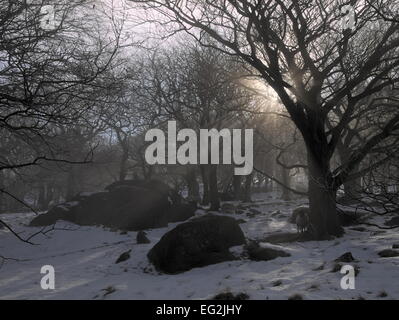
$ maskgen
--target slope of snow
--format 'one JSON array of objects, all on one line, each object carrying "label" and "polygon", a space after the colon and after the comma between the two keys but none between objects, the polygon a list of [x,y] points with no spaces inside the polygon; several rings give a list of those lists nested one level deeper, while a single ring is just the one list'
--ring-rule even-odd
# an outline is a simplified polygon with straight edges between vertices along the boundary
[{"label": "slope of snow", "polygon": [[[290,257],[258,262],[246,260],[231,261],[194,269],[178,275],[168,275],[157,273],[148,261],[146,255],[153,245],[169,230],[178,224],[170,224],[167,228],[155,229],[146,231],[151,244],[136,244],[136,232],[121,233],[98,227],[80,227],[70,223],[62,222],[56,224],[56,230],[36,236],[33,240],[37,245],[31,245],[21,242],[6,230],[0,230],[0,255],[8,259],[0,259],[0,299],[209,299],[219,293],[229,291],[233,293],[246,292],[251,299],[286,299],[295,294],[299,294],[305,299],[399,299],[399,258],[380,258],[377,253],[381,250],[391,248],[393,243],[399,243],[399,234],[395,229],[382,231],[370,226],[363,232],[346,229],[345,236],[336,240],[319,242],[298,242],[273,245],[265,243],[261,245],[280,249],[290,253]],[[243,214],[229,216],[248,221],[240,225],[248,239],[258,239],[282,231],[296,232],[295,226],[286,222],[292,210],[305,202],[300,200],[287,202],[258,193],[252,206],[263,213],[250,218]],[[331,271],[335,264],[334,260],[349,250],[357,261],[347,264],[356,265],[360,271],[356,278],[356,290],[344,290],[340,288],[341,273]],[[41,229],[26,226],[34,215],[30,214],[4,214],[0,218],[9,223],[25,237]],[[41,277],[40,270],[43,265],[53,265],[56,271],[55,290],[42,290],[40,284]],[[120,254],[131,249],[131,258],[119,264],[114,264]],[[383,225],[382,217],[377,217],[373,222]],[[243,248],[232,248],[239,252]]]}]

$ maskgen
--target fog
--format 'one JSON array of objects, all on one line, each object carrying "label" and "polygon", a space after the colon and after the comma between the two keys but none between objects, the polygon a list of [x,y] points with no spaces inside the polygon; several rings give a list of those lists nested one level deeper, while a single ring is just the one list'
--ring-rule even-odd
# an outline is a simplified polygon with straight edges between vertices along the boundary
[{"label": "fog", "polygon": [[[398,255],[399,199],[398,134],[399,26],[396,1],[360,1],[343,10],[339,1],[320,2],[194,1],[90,0],[92,1],[10,1],[0,3],[0,269],[11,279],[17,269],[20,279],[0,282],[0,299],[37,299],[78,298],[169,299],[170,291],[154,289],[154,284],[170,285],[169,274],[190,285],[173,287],[180,299],[295,299],[339,299],[372,298],[399,298],[394,272]],[[38,285],[31,297],[24,295],[27,278],[37,271],[45,252],[52,252],[47,265],[71,263],[59,290],[42,292]],[[341,288],[337,274],[347,264],[356,275],[349,282],[364,278],[359,293]],[[81,276],[80,261],[89,269],[99,263],[101,272],[117,274],[116,284],[106,287],[94,272]],[[78,272],[91,291],[73,286],[73,270]],[[200,283],[211,270],[219,287]],[[93,251],[93,260],[87,260],[79,252]],[[294,272],[284,277],[285,261]],[[132,280],[140,282],[138,291],[132,290]],[[367,269],[368,260],[382,265]],[[379,279],[380,268],[386,268],[387,274]],[[59,257],[71,254],[71,262]],[[26,248],[38,245],[31,253]],[[108,245],[100,245],[103,236]],[[259,282],[257,287],[245,283]]]}]

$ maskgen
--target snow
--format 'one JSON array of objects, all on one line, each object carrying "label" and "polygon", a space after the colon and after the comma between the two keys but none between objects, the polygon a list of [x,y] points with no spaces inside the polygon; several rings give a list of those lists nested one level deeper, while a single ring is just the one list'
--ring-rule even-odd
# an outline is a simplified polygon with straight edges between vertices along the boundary
[{"label": "snow", "polygon": [[[345,237],[329,241],[274,244],[262,242],[262,246],[287,251],[291,257],[281,257],[274,260],[257,262],[246,259],[221,263],[191,270],[177,275],[167,275],[156,272],[145,256],[155,243],[168,231],[179,223],[169,224],[167,228],[148,230],[147,235],[151,244],[136,244],[136,232],[121,233],[100,227],[80,227],[64,221],[56,224],[56,229],[36,236],[33,240],[37,245],[29,245],[18,240],[7,230],[0,230],[0,255],[10,259],[0,261],[0,299],[209,299],[219,293],[229,291],[233,293],[245,292],[253,299],[286,299],[295,294],[299,294],[305,299],[399,299],[399,258],[380,258],[377,253],[381,250],[391,248],[393,243],[399,243],[399,234],[395,229],[382,231],[374,227],[367,226],[366,232],[355,231],[347,227]],[[263,213],[250,218],[245,214],[227,215],[248,221],[240,225],[247,238],[262,240],[265,236],[279,232],[296,232],[295,226],[286,222],[293,209],[306,203],[305,199],[285,202],[266,194],[256,194],[254,203],[248,205]],[[341,273],[331,271],[335,264],[334,260],[349,250],[357,261],[350,264],[358,267],[360,271],[356,279],[354,290],[344,290],[340,288]],[[25,237],[41,229],[26,226],[34,215],[30,213],[1,215],[1,219],[8,223]],[[55,269],[55,290],[42,290],[40,284],[41,277],[40,270],[43,265],[52,265]],[[119,264],[114,264],[120,254],[132,248],[130,259]],[[243,252],[242,247],[235,247],[230,250],[237,256]],[[384,217],[373,217],[372,222],[382,225]],[[379,297],[382,291],[387,293],[387,298]],[[198,215],[205,214],[199,209]]]}]

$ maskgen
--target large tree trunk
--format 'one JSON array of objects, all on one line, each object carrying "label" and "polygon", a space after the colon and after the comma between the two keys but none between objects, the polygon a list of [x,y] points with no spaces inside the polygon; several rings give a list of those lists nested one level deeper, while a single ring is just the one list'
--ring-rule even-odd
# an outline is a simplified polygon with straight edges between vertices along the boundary
[{"label": "large tree trunk", "polygon": [[218,211],[220,208],[220,199],[218,190],[217,171],[217,165],[210,165],[209,170],[209,190],[210,206],[210,210],[214,211]]},{"label": "large tree trunk", "polygon": [[332,189],[329,172],[329,163],[323,163],[323,156],[316,159],[311,155],[308,155],[309,178],[308,187],[310,210],[310,222],[314,237],[319,240],[327,239],[331,236],[341,236],[343,232],[336,208],[336,190]]},{"label": "large tree trunk", "polygon": [[[325,130],[326,114],[321,111],[322,109],[316,106],[302,108],[306,113],[297,112],[298,109],[291,110],[291,115],[296,125],[300,129],[306,145],[308,165],[308,192],[310,211],[310,228],[313,239],[320,240],[328,239],[332,236],[341,236],[343,232],[338,215],[336,205],[336,185],[331,173],[330,162],[333,152],[330,142],[327,137]],[[302,105],[297,103],[296,108]],[[311,125],[306,125],[306,123],[311,123]],[[318,97],[314,97],[316,101]]]}]

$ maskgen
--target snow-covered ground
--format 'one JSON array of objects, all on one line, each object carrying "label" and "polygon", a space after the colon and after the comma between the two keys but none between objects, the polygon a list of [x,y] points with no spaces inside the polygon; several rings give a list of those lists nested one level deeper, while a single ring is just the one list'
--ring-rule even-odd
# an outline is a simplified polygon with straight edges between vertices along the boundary
[{"label": "snow-covered ground", "polygon": [[[178,224],[171,224],[166,228],[147,230],[151,244],[136,244],[136,231],[123,234],[99,227],[81,227],[65,222],[56,225],[58,229],[32,239],[38,245],[30,245],[19,241],[8,231],[0,230],[0,255],[9,259],[0,259],[0,299],[209,299],[221,292],[246,293],[252,299],[287,299],[293,295],[298,294],[307,299],[399,299],[399,258],[380,258],[377,253],[381,250],[391,248],[393,243],[399,243],[399,234],[396,229],[383,231],[367,226],[367,230],[362,232],[346,228],[345,236],[336,240],[319,242],[297,242],[272,246],[289,252],[291,256],[268,261],[257,262],[248,260],[231,261],[195,269],[176,275],[159,274],[148,261],[146,255],[153,245],[168,231]],[[250,218],[245,214],[231,215],[248,221],[240,225],[248,238],[261,239],[270,234],[282,231],[296,231],[294,226],[286,221],[293,209],[305,202],[300,200],[287,202],[258,193],[252,206],[263,213]],[[344,290],[340,288],[341,273],[331,271],[335,264],[334,260],[349,250],[357,261],[351,263],[359,268],[354,290]],[[40,229],[26,226],[34,214],[8,214],[0,217],[26,236]],[[52,265],[55,269],[55,290],[42,290],[40,284],[41,277],[40,270],[43,265]],[[131,258],[123,263],[114,264],[119,255],[131,248]],[[380,216],[371,221],[382,225],[383,221]],[[279,210],[280,214],[271,215]]]}]

